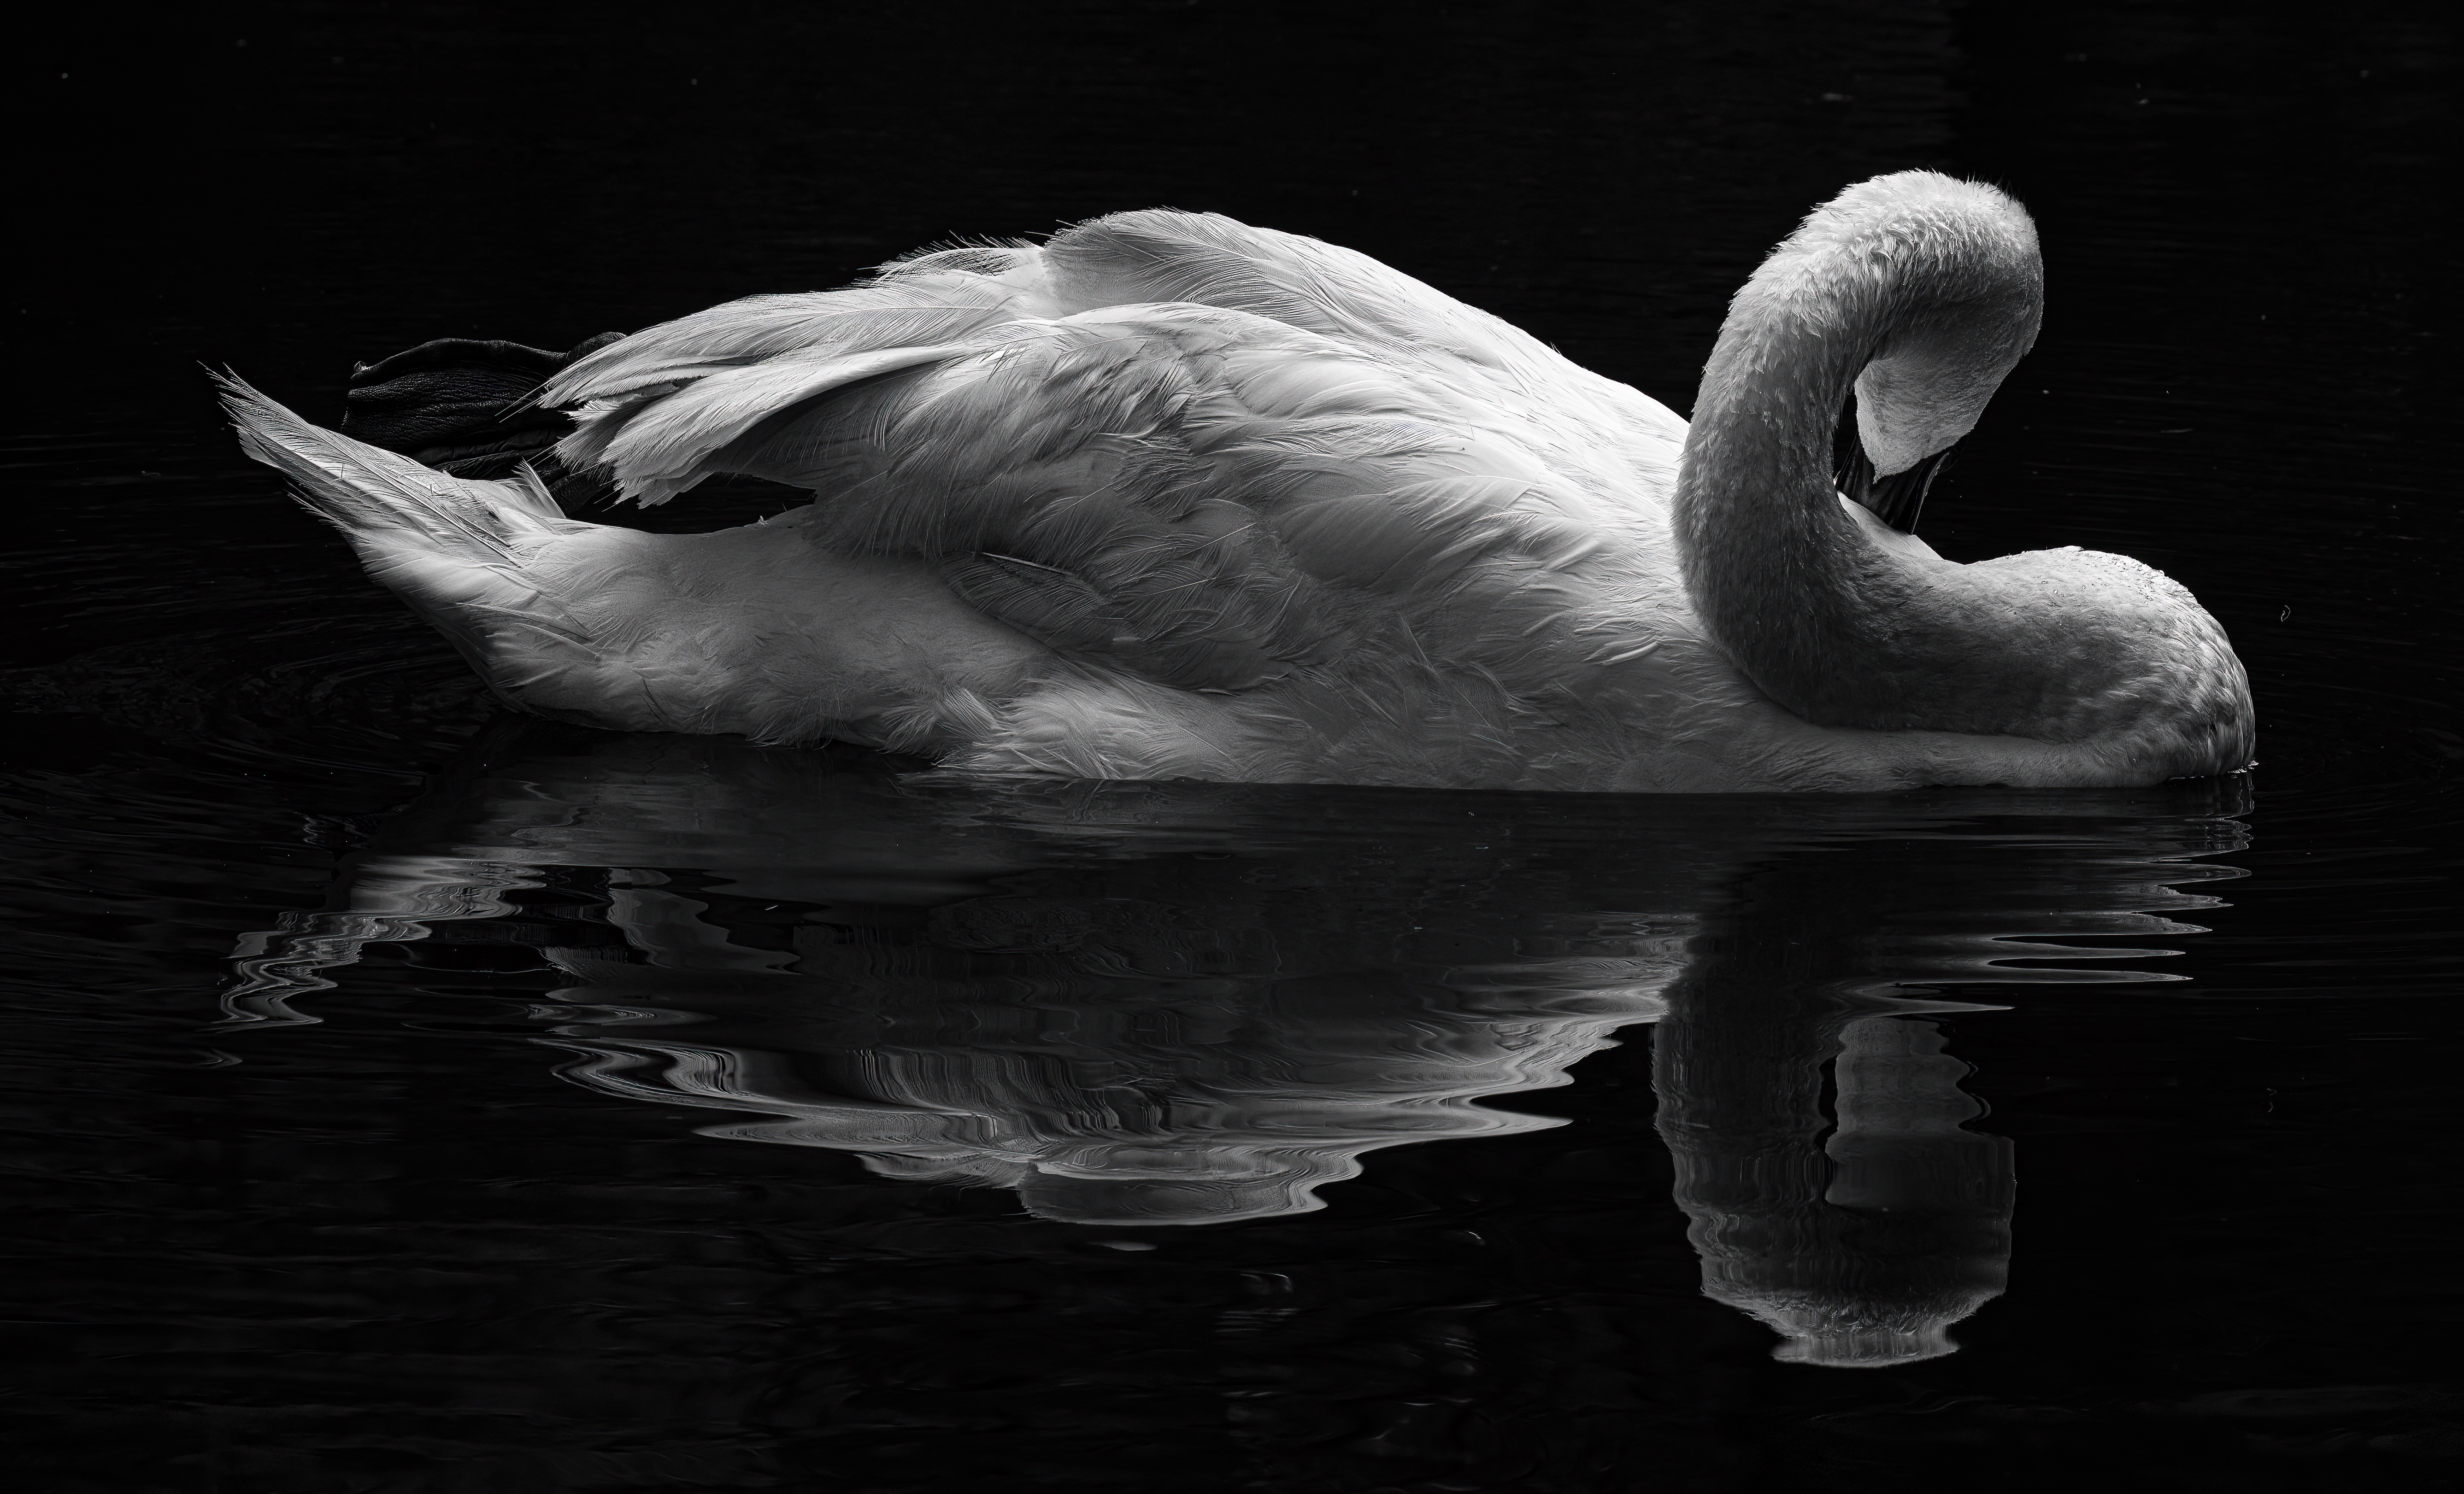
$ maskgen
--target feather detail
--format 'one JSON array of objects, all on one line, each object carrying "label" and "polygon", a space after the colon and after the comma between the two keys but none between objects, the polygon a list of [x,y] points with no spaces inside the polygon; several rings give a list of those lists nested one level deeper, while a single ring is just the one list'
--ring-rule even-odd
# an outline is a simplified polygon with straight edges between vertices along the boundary
[{"label": "feather detail", "polygon": [[715,368],[639,405],[620,406],[625,418],[595,423],[565,439],[558,452],[569,465],[593,461],[611,469],[621,494],[647,507],[663,503],[713,474],[707,459],[762,421],[805,401],[859,381],[939,361],[959,350],[949,346],[884,350],[819,360],[803,357],[749,366]]},{"label": "feather detail", "polygon": [[233,375],[216,373],[213,377],[245,453],[289,476],[301,504],[349,536],[363,536],[407,529],[442,547],[509,558],[520,541],[554,532],[565,517],[553,496],[527,465],[508,480],[473,481],[449,477],[411,459],[309,424]]}]

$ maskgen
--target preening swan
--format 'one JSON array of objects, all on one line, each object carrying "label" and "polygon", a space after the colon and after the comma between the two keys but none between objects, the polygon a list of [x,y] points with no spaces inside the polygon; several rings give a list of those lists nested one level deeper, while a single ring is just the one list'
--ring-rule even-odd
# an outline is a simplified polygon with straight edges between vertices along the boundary
[{"label": "preening swan", "polygon": [[[1914,170],[1857,185],[1813,213],[1738,293],[1707,366],[1691,430],[1666,407],[1361,254],[1204,213],[1126,211],[1030,246],[940,250],[892,264],[857,289],[743,299],[621,339],[556,374],[539,401],[580,412],[558,455],[644,503],[662,503],[717,473],[746,473],[812,491],[814,503],[766,522],[703,535],[658,535],[568,519],[535,475],[469,481],[311,426],[235,382],[228,392],[245,445],[348,537],[373,574],[446,631],[507,701],[538,714],[608,728],[873,743],[966,768],[1121,778],[1584,790],[1885,790],[1932,784],[2124,785],[2240,769],[2252,752],[2247,681],[2220,627],[2179,584],[2128,559],[2068,548],[1955,565],[1904,531],[1930,472],[2035,337],[2042,283],[2032,221],[1995,188]],[[1843,495],[1832,474],[1833,435],[1853,390],[1858,452]]]}]

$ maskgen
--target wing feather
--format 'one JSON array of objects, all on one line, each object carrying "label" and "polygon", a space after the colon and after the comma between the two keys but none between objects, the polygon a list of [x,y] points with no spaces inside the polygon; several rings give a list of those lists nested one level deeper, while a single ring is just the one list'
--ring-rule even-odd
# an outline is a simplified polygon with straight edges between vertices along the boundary
[{"label": "wing feather", "polygon": [[1243,311],[1332,339],[1419,361],[1442,359],[1519,379],[1566,367],[1555,353],[1522,330],[1360,253],[1301,235],[1249,226],[1221,214],[1150,209],[1118,213],[1081,224],[1054,237],[1043,251],[1054,300],[1074,308],[1150,302],[1181,301]]},{"label": "wing feather", "polygon": [[[1464,596],[1465,588],[1520,589],[1563,611],[1563,575],[1596,548],[1596,535],[1570,516],[1596,498],[1597,472],[1581,492],[1533,441],[1550,416],[1516,390],[1583,374],[1519,331],[1354,253],[1206,214],[1121,213],[1065,231],[1043,249],[978,245],[925,253],[851,291],[747,299],[652,328],[579,362],[545,391],[549,402],[584,405],[565,460],[609,467],[623,491],[656,503],[720,471],[800,484],[822,495],[807,535],[834,554],[926,560],[968,605],[1052,648],[1183,689],[1234,691],[1319,667],[1375,635],[1419,658],[1421,635],[1525,634],[1528,610]],[[1526,663],[1538,645],[1514,642],[1492,653]]]}]

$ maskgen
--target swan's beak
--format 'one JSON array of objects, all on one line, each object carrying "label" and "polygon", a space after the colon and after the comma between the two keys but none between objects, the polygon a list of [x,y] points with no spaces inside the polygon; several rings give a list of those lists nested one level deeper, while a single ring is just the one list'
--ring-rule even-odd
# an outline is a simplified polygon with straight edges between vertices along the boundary
[{"label": "swan's beak", "polygon": [[1844,443],[1845,454],[1836,476],[1840,493],[1872,511],[1888,526],[1901,533],[1913,535],[1924,501],[1937,474],[1947,463],[1956,447],[1948,447],[1920,459],[1905,471],[1878,476],[1872,463],[1854,435],[1853,425]]}]

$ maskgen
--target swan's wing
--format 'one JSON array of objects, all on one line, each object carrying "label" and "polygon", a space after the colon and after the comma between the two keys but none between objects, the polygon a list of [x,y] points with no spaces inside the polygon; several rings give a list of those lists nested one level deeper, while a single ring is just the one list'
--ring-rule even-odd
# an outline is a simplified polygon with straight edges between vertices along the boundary
[{"label": "swan's wing", "polygon": [[693,486],[704,458],[788,407],[854,384],[989,347],[1018,324],[1132,304],[1186,303],[1237,311],[1356,347],[1379,362],[1484,380],[1499,396],[1560,399],[1571,388],[1634,436],[1682,443],[1684,424],[1658,402],[1581,369],[1520,330],[1353,251],[1210,214],[1155,209],[1110,215],[1067,230],[1044,247],[980,246],[929,253],[884,267],[870,283],[844,291],[749,297],[643,331],[575,363],[544,387],[543,404],[583,406],[581,427],[559,449],[567,465],[615,468],[630,496],[652,505]]},{"label": "swan's wing", "polygon": [[1043,250],[1041,291],[1056,308],[1072,311],[1143,302],[1188,302],[1242,311],[1363,348],[1382,361],[1473,376],[1500,400],[1536,399],[1560,406],[1571,398],[1611,423],[1599,435],[1682,446],[1686,424],[1671,410],[1631,387],[1583,369],[1521,329],[1359,253],[1301,235],[1252,227],[1219,214],[1153,209],[1113,214],[1074,227],[1053,238]]},{"label": "swan's wing", "polygon": [[1565,360],[1519,329],[1364,254],[1309,237],[1248,226],[1220,214],[1152,209],[1117,213],[1079,225],[1052,238],[1042,253],[1049,296],[1068,312],[1136,303],[1185,302],[1243,311],[1291,326],[1417,361],[1434,357],[1510,375],[1566,370]]},{"label": "swan's wing", "polygon": [[972,606],[1033,639],[1179,687],[1234,691],[1332,657],[1368,636],[1391,634],[1399,612],[1451,611],[1476,628],[1512,632],[1530,620],[1485,589],[1522,593],[1599,547],[1593,494],[1534,446],[1483,377],[1423,366],[1245,312],[1179,303],[979,323],[954,341],[731,368],[642,402],[597,450],[627,489],[689,486],[712,472],[742,472],[820,491],[813,538],[835,554],[928,560]]},{"label": "swan's wing", "polygon": [[647,505],[661,503],[717,470],[700,460],[769,416],[848,384],[982,346],[987,331],[1051,309],[1042,294],[1039,252],[1023,248],[947,251],[890,268],[871,284],[831,292],[761,296],[735,301],[645,330],[583,359],[545,384],[539,397],[542,405],[581,406],[577,429],[559,446],[559,456],[570,467],[606,467],[619,474],[625,494]]}]

